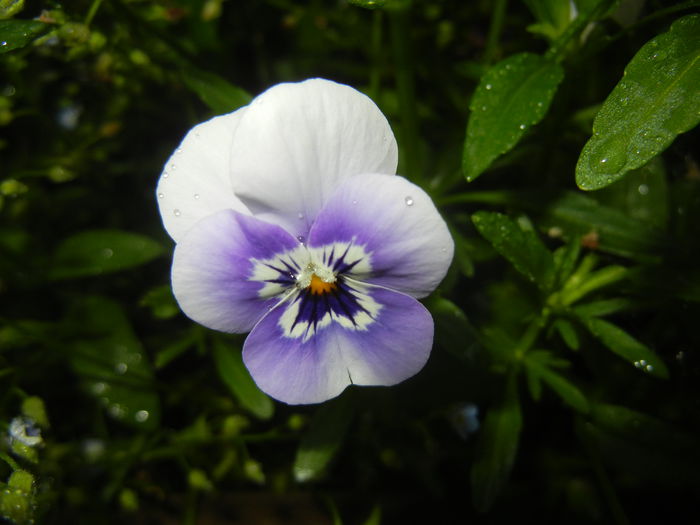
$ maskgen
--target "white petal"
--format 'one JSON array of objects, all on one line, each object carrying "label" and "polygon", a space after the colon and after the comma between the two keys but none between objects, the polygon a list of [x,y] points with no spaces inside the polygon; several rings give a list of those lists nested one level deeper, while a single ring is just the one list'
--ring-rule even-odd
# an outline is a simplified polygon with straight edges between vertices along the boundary
[{"label": "white petal", "polygon": [[235,193],[257,217],[282,226],[295,236],[306,236],[315,216],[340,182],[354,175],[370,172],[394,175],[397,165],[397,145],[389,124],[375,104],[366,96],[352,88],[323,79],[312,79],[300,83],[276,85],[254,100],[247,108],[241,119],[232,150],[231,169]]},{"label": "white petal", "polygon": [[246,108],[242,108],[233,113],[216,117],[193,128],[186,136],[173,154],[166,163],[158,183],[156,194],[160,212],[166,230],[177,243],[191,226],[202,218],[224,209],[232,209],[249,214],[247,208],[234,194],[229,173],[230,152],[234,134]]}]

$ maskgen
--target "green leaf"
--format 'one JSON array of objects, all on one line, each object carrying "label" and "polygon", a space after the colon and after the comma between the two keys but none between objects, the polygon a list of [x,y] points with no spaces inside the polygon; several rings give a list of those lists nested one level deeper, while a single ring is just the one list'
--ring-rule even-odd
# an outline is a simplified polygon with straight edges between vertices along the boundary
[{"label": "green leaf", "polygon": [[82,298],[75,302],[76,306],[69,314],[68,321],[79,331],[67,349],[69,362],[87,392],[98,400],[112,417],[131,426],[150,429],[157,428],[160,417],[159,399],[154,386],[152,369],[140,341],[136,337],[128,320],[119,304],[107,298],[95,296]]},{"label": "green leaf", "polygon": [[504,396],[500,403],[488,410],[477,446],[476,458],[471,470],[472,496],[475,507],[482,512],[487,511],[492,505],[508,480],[517,453],[519,438],[522,426],[522,418],[517,389],[517,376],[512,372],[508,377]]},{"label": "green leaf", "polygon": [[590,409],[587,399],[579,389],[565,378],[551,369],[552,363],[550,363],[551,355],[548,351],[531,351],[525,355],[526,370],[528,375],[532,375],[544,381],[563,401],[576,410],[584,414],[588,413]]},{"label": "green leaf", "polygon": [[565,245],[558,248],[553,255],[554,261],[554,265],[556,269],[556,284],[561,285],[569,278],[573,271],[580,255],[581,247],[580,239],[578,237],[574,237]]},{"label": "green leaf", "polygon": [[372,10],[379,9],[385,6],[387,0],[349,0],[349,4],[368,9]]},{"label": "green leaf", "polygon": [[42,22],[26,20],[0,20],[0,54],[24,47],[50,29],[51,25]]},{"label": "green leaf", "polygon": [[594,190],[607,186],[620,178],[629,171],[640,167],[667,148],[677,135],[694,127],[700,120],[700,19],[700,15],[694,14],[677,20],[668,32],[658,36],[643,46],[626,67],[623,77],[604,103],[593,124],[593,136],[583,148],[576,167],[576,182],[583,190]]},{"label": "green leaf", "polygon": [[566,319],[557,319],[553,324],[553,326],[557,331],[565,343],[570,349],[575,351],[579,350],[580,346],[578,335],[572,323]]},{"label": "green leaf", "polygon": [[598,339],[613,352],[632,363],[638,368],[652,375],[664,378],[668,378],[668,370],[664,362],[648,347],[634,338],[619,327],[601,319],[595,318],[581,318],[582,322],[594,337]]},{"label": "green leaf", "polygon": [[563,2],[560,0],[523,0],[539,23],[528,26],[527,30],[533,33],[542,35],[551,40],[555,39],[562,34],[574,18],[572,16],[572,9],[575,8],[571,2]]},{"label": "green leaf", "polygon": [[117,230],[92,230],[79,233],[64,240],[58,247],[54,254],[52,267],[49,272],[49,278],[54,279],[67,279],[80,277],[101,275],[121,271],[142,265],[161,255],[165,251],[161,245],[148,237],[138,234]]},{"label": "green leaf", "polygon": [[560,229],[565,236],[583,236],[595,234],[597,249],[626,257],[645,258],[658,253],[664,238],[661,232],[648,224],[634,219],[615,209],[602,205],[590,197],[577,192],[565,192],[561,197],[551,202],[545,211],[543,226]]},{"label": "green leaf", "polygon": [[272,417],[274,410],[274,404],[270,398],[260,390],[253,380],[243,362],[240,348],[221,338],[217,337],[214,341],[213,346],[214,361],[219,375],[229,389],[243,407],[259,418],[264,420]]},{"label": "green leaf", "polygon": [[494,247],[505,258],[521,273],[531,281],[535,283],[543,290],[547,290],[552,286],[554,265],[552,255],[533,231],[522,229],[520,225],[503,214],[482,211],[474,214],[472,219],[477,229]]},{"label": "green leaf", "polygon": [[561,292],[561,302],[565,305],[569,305],[577,301],[586,295],[594,291],[623,279],[627,277],[629,270],[624,267],[616,265],[610,265],[591,273],[588,273],[572,285],[572,280],[567,282]]},{"label": "green leaf", "polygon": [[496,64],[485,73],[471,100],[469,118],[462,162],[463,172],[468,181],[474,180],[497,158],[515,146],[528,128],[538,123],[546,114],[557,88],[563,77],[563,70],[559,65],[534,54],[522,53],[510,57]]},{"label": "green leaf", "polygon": [[334,399],[318,408],[308,429],[302,438],[293,467],[294,478],[300,482],[310,481],[320,478],[340,447],[354,415],[355,409],[351,394],[347,392],[338,398]]},{"label": "green leaf", "polygon": [[252,97],[244,90],[230,83],[220,76],[210,72],[192,68],[189,68],[183,74],[183,79],[188,88],[198,95],[203,102],[208,105],[213,112],[217,114],[223,114],[231,112],[250,103]]},{"label": "green leaf", "polygon": [[612,299],[602,300],[584,304],[578,305],[573,308],[573,312],[580,317],[599,317],[608,315],[632,308],[636,304],[632,300],[624,298],[614,298]]},{"label": "green leaf", "polygon": [[476,332],[461,308],[449,300],[441,297],[434,296],[429,299],[426,305],[433,316],[435,323],[435,331],[436,343],[458,357],[469,358],[478,344]]}]

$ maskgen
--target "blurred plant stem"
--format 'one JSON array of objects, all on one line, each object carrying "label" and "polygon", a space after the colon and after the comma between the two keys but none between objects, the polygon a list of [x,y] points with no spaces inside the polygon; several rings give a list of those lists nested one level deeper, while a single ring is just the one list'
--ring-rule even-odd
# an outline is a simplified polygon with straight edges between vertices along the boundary
[{"label": "blurred plant stem", "polygon": [[371,99],[378,101],[380,88],[382,65],[381,60],[381,56],[383,32],[383,15],[382,11],[378,10],[373,13],[372,18],[371,45],[371,57],[372,63],[370,68],[369,87],[369,95]]},{"label": "blurred plant stem", "polygon": [[486,45],[483,56],[483,63],[486,65],[490,65],[494,60],[497,54],[500,37],[503,29],[507,4],[507,0],[496,0],[493,4],[493,10]]},{"label": "blurred plant stem", "polygon": [[409,32],[410,7],[404,6],[388,12],[392,47],[401,120],[401,132],[403,158],[405,175],[415,183],[422,185],[423,179],[418,129],[417,102],[415,91],[415,82]]},{"label": "blurred plant stem", "polygon": [[101,4],[103,0],[93,0],[93,1],[86,15],[84,22],[85,26],[90,26],[93,19],[99,9]]}]

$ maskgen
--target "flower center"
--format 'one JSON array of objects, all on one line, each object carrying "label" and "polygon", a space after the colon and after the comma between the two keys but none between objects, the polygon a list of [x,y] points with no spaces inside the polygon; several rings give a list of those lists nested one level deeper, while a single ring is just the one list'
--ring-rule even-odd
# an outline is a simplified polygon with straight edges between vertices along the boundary
[{"label": "flower center", "polygon": [[325,281],[314,273],[311,278],[308,288],[311,294],[316,295],[323,295],[335,290],[336,290],[337,286],[335,282],[329,282]]}]

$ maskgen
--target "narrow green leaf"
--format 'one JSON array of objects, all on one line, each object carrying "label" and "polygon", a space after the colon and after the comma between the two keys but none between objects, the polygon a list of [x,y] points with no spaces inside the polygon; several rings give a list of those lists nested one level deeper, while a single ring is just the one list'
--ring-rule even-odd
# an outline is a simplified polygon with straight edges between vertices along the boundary
[{"label": "narrow green leaf", "polygon": [[296,455],[293,470],[295,479],[300,482],[312,481],[321,477],[340,447],[354,415],[354,404],[350,393],[345,393],[339,397],[319,407],[314,416],[309,428],[303,437]]},{"label": "narrow green leaf", "polygon": [[556,284],[561,285],[569,278],[574,269],[580,255],[581,247],[580,238],[574,236],[567,244],[558,248],[553,254],[554,260],[554,264],[556,271]]},{"label": "narrow green leaf", "polygon": [[598,338],[610,350],[636,366],[643,371],[662,378],[668,378],[668,370],[664,362],[649,348],[615,325],[598,318],[581,318],[582,322],[594,337]]},{"label": "narrow green leaf", "polygon": [[504,396],[500,403],[488,410],[477,446],[476,458],[471,470],[472,494],[473,502],[478,511],[485,512],[490,508],[506,483],[510,475],[517,452],[520,433],[522,426],[522,416],[517,389],[517,378],[515,373],[511,373],[507,380]]},{"label": "narrow green leaf", "polygon": [[214,341],[212,350],[216,367],[220,377],[242,406],[260,419],[268,419],[272,417],[274,410],[274,404],[270,398],[258,388],[244,365],[240,348],[226,340],[217,337]]},{"label": "narrow green leaf", "polygon": [[80,379],[84,389],[101,403],[111,417],[132,426],[151,429],[158,427],[160,416],[160,402],[154,386],[152,369],[144,351],[120,305],[110,299],[96,296],[82,298],[68,315],[68,323],[78,331],[66,349],[71,366]]},{"label": "narrow green leaf", "polygon": [[24,47],[50,29],[51,25],[42,22],[29,20],[0,20],[0,54]]},{"label": "narrow green leaf", "polygon": [[677,20],[668,32],[656,37],[642,47],[626,67],[623,78],[604,102],[593,124],[593,136],[583,148],[576,167],[576,182],[583,190],[594,190],[607,186],[620,178],[629,171],[640,167],[667,148],[677,135],[694,127],[700,119],[700,15],[692,14]]},{"label": "narrow green leaf", "polygon": [[579,412],[587,414],[590,409],[587,399],[579,389],[564,377],[551,369],[547,361],[549,352],[528,352],[525,359],[526,369],[529,375],[533,375],[542,380],[567,404]]},{"label": "narrow green leaf", "polygon": [[381,525],[382,519],[381,521],[382,515],[381,507],[377,503],[373,508],[370,514],[366,520],[363,525]]},{"label": "narrow green leaf", "polygon": [[575,351],[579,350],[580,346],[578,335],[572,323],[566,319],[557,319],[553,324],[553,326],[557,331],[565,343],[570,349]]},{"label": "narrow green leaf", "polygon": [[478,344],[476,332],[461,308],[447,299],[435,296],[430,298],[426,305],[433,316],[435,323],[435,329],[436,343],[455,355],[462,358],[469,358]]},{"label": "narrow green leaf", "polygon": [[543,290],[547,290],[551,287],[554,276],[554,266],[553,257],[536,234],[529,230],[523,230],[519,224],[503,214],[482,211],[474,214],[472,219],[477,229],[494,247],[505,258],[521,273],[531,281],[535,283]]},{"label": "narrow green leaf", "polygon": [[463,172],[468,181],[472,181],[488,168],[494,160],[517,144],[528,128],[538,123],[546,114],[559,84],[563,78],[563,70],[558,64],[549,61],[538,55],[527,53],[521,53],[510,57],[496,64],[484,74],[471,100],[467,134],[463,154]]},{"label": "narrow green leaf", "polygon": [[625,298],[612,298],[614,299],[601,300],[575,306],[573,310],[576,315],[582,317],[601,317],[629,309],[634,306],[634,302]]},{"label": "narrow green leaf", "polygon": [[64,240],[58,247],[54,254],[52,267],[49,273],[50,279],[67,279],[88,276],[102,275],[136,267],[149,262],[163,253],[163,246],[148,237],[138,234],[117,230],[92,230],[79,233]]},{"label": "narrow green leaf", "polygon": [[624,267],[616,265],[610,265],[594,272],[589,273],[573,286],[569,284],[571,281],[567,282],[564,288],[561,292],[561,302],[565,305],[569,305],[577,301],[589,293],[626,278],[628,274],[628,269]]},{"label": "narrow green leaf", "polygon": [[379,9],[385,6],[387,0],[349,0],[349,4],[368,9],[372,10]]},{"label": "narrow green leaf", "polygon": [[208,105],[213,112],[217,114],[223,114],[228,113],[248,104],[253,99],[246,91],[230,83],[218,75],[207,71],[191,68],[183,72],[183,79],[188,88],[198,95],[203,102]]}]

